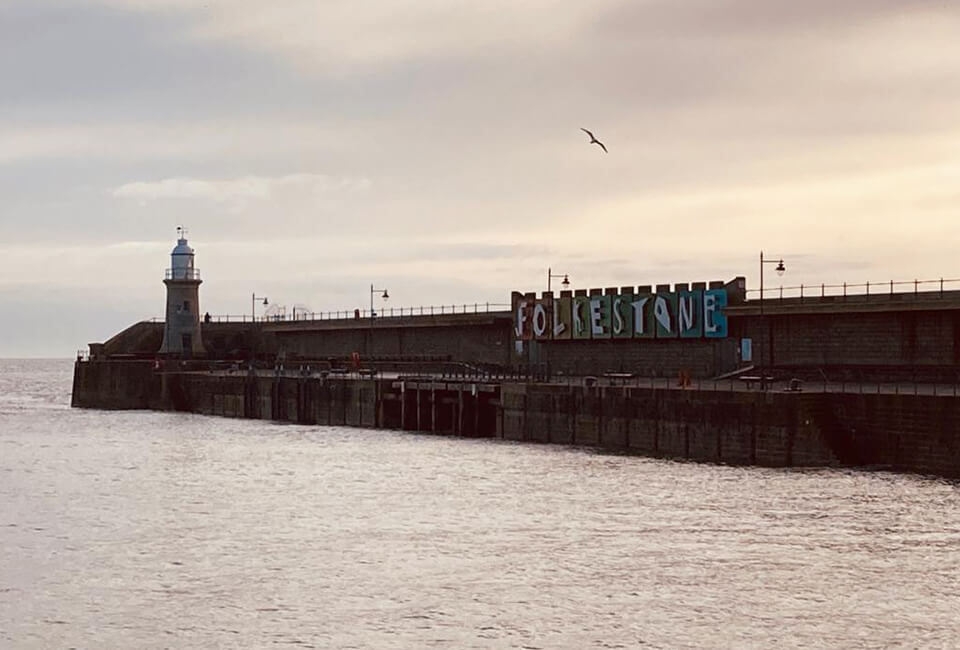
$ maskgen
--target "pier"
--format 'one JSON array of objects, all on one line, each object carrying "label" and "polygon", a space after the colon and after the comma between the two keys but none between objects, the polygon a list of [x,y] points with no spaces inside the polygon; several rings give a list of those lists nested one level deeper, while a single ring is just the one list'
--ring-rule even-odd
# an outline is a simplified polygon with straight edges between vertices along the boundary
[{"label": "pier", "polygon": [[789,467],[866,466],[960,478],[960,443],[952,433],[960,428],[960,401],[955,397],[956,387],[929,385],[830,384],[796,392],[783,382],[760,390],[735,380],[693,383],[685,388],[670,380],[631,378],[540,380],[484,375],[458,377],[383,373],[203,369],[202,361],[185,368],[170,368],[145,360],[109,361],[79,360],[75,367],[73,406],[95,408],[175,410],[215,416],[260,419],[308,425],[353,426],[468,437],[496,438],[521,442],[587,446],[625,453],[730,464]]},{"label": "pier", "polygon": [[537,293],[512,292],[509,309],[477,303],[470,309],[402,309],[376,315],[372,312],[301,313],[290,319],[199,319],[199,273],[193,265],[194,251],[181,236],[171,258],[173,271],[166,274],[168,322],[138,322],[77,357],[72,405],[85,408],[170,410],[313,425],[354,426],[537,443],[579,445],[653,456],[732,464],[790,467],[866,466],[960,478],[960,294],[949,282],[887,284],[883,292],[854,286],[807,288],[752,300],[743,277],[722,281],[627,286]]}]

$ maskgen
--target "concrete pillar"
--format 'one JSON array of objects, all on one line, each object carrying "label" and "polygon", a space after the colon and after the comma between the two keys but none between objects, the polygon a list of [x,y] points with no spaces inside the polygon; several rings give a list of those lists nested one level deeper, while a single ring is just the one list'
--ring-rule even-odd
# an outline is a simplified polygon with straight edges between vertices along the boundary
[{"label": "concrete pillar", "polygon": [[459,383],[457,393],[458,397],[457,402],[457,406],[456,435],[462,435],[463,429],[463,385]]}]

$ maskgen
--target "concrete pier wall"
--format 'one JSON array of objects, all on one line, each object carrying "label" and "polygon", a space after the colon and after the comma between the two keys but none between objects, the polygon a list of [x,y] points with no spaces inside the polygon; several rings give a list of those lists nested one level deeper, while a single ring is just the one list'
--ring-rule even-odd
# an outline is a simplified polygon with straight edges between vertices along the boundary
[{"label": "concrete pier wall", "polygon": [[[355,318],[309,321],[214,322],[202,324],[203,344],[209,359],[308,359],[349,359],[355,353],[367,359],[429,357],[485,367],[548,367],[553,374],[580,376],[627,372],[644,377],[677,377],[681,370],[694,377],[716,377],[746,365],[780,368],[782,376],[808,379],[949,382],[960,382],[960,292],[906,294],[766,300],[762,309],[755,300],[728,306],[729,336],[720,339],[680,338],[515,341],[513,312],[441,313],[370,319]],[[100,358],[150,357],[159,351],[164,323],[144,322],[133,325],[104,343],[90,346]],[[752,359],[741,361],[741,342],[751,340]]]},{"label": "concrete pier wall", "polygon": [[705,391],[603,386],[596,387],[523,384],[507,384],[502,387],[503,411],[502,437],[514,440],[594,446],[658,456],[724,463],[775,466],[828,466],[841,464],[815,415],[818,396],[778,393]]},{"label": "concrete pier wall", "polygon": [[77,361],[72,405],[89,408],[178,410],[220,416],[312,424],[384,428],[543,443],[592,446],[645,455],[730,464],[790,467],[843,466],[877,466],[897,470],[960,478],[960,399],[954,396],[711,390],[620,386],[594,386],[430,378],[398,379],[207,372],[165,371],[142,361]]},{"label": "concrete pier wall", "polygon": [[155,372],[153,361],[132,360],[128,361],[88,361],[75,363],[71,403],[72,407],[88,407],[106,409],[164,409],[165,405],[162,398],[163,391],[162,376]]}]

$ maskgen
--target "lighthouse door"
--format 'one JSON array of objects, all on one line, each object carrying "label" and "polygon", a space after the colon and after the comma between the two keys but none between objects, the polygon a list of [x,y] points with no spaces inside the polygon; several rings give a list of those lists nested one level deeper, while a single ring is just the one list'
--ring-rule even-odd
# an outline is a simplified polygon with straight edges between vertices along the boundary
[{"label": "lighthouse door", "polygon": [[192,334],[186,333],[182,335],[182,353],[185,358],[190,358],[192,355]]}]

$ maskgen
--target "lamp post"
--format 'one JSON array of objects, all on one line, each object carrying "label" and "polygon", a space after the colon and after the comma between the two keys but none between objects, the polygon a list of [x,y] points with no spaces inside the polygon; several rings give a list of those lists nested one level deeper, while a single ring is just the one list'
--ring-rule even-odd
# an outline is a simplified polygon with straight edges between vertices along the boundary
[{"label": "lamp post", "polygon": [[553,274],[552,269],[548,268],[548,287],[547,291],[550,292],[551,290],[551,282],[553,278],[558,278],[562,277],[564,279],[561,283],[564,289],[568,288],[570,284],[567,274]]},{"label": "lamp post", "polygon": [[[763,272],[765,264],[776,264],[775,270],[779,277],[783,275],[786,269],[782,258],[777,260],[765,260],[762,250],[760,253],[760,306],[761,324],[764,322],[762,317],[764,313],[763,306],[764,293]],[[768,354],[763,354],[763,345],[761,348],[762,361],[761,366],[761,387],[765,388],[766,378],[764,369],[766,364],[767,359],[773,359],[773,354],[772,327],[768,327],[768,330],[765,335],[768,350]]]},{"label": "lamp post", "polygon": [[764,255],[762,251],[760,253],[760,313],[763,314],[764,282],[764,276],[763,272],[765,264],[777,264],[775,269],[778,275],[782,276],[786,270],[782,258],[778,260],[764,260]]},{"label": "lamp post", "polygon": [[251,305],[252,319],[255,323],[256,318],[255,317],[255,308],[257,300],[262,299],[262,305],[265,306],[269,305],[267,297],[257,296],[252,292]]},{"label": "lamp post", "polygon": [[374,306],[374,295],[377,293],[382,292],[381,298],[388,301],[389,297],[387,289],[381,289],[375,288],[372,283],[370,286],[370,316],[371,328],[373,325],[373,321],[375,317]]}]

